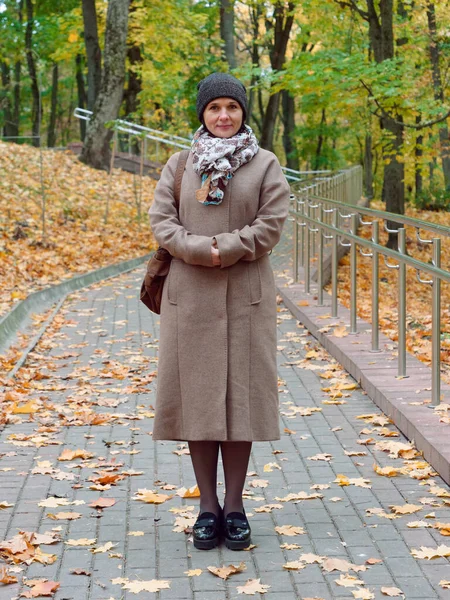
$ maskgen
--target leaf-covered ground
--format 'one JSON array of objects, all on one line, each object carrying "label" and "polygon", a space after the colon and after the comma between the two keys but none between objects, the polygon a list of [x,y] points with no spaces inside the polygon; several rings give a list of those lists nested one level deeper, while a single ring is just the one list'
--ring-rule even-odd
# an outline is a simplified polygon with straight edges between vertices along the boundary
[{"label": "leaf-covered ground", "polygon": [[[432,331],[431,300],[431,286],[418,282],[416,269],[407,267],[407,350],[413,354],[424,363],[431,364],[431,335]],[[380,328],[391,340],[397,341],[398,303],[397,270],[388,268],[380,256],[380,293],[379,297],[380,307]],[[358,315],[363,319],[371,323],[371,308],[372,272],[371,259],[363,257],[358,253],[357,282],[357,299]],[[441,369],[444,380],[450,383],[450,285],[442,283],[441,291]],[[415,229],[407,226],[407,251],[409,255],[426,263],[431,261],[432,257],[431,245],[418,242]],[[340,300],[346,307],[350,307],[350,258],[348,254],[341,260],[339,268],[339,292]],[[441,212],[421,211],[408,207],[406,212],[408,216],[450,227],[450,212]],[[441,267],[447,271],[450,266],[450,238],[442,237]],[[360,236],[371,239],[371,228],[366,226],[360,228]],[[380,222],[380,242],[386,244],[387,235]],[[432,239],[433,235],[421,230],[421,238]],[[380,210],[385,206],[380,203],[372,203],[371,207]],[[421,272],[421,279],[429,279],[427,274]]]},{"label": "leaf-covered ground", "polygon": [[[223,547],[206,552],[193,548],[191,531],[199,510],[198,493],[186,443],[152,441],[159,326],[138,299],[142,268],[71,294],[15,378],[0,378],[0,458],[1,488],[0,581],[4,598],[49,597],[58,600],[149,598],[149,593],[161,592],[159,598],[201,600],[250,597],[278,600],[289,596],[309,600],[330,600],[338,597],[380,600],[387,597],[445,600],[450,598],[448,569],[450,524],[450,490],[417,450],[377,408],[340,366],[280,302],[277,310],[281,440],[254,444],[244,492],[245,505],[252,529],[252,545],[239,554]],[[223,501],[224,483],[219,469],[219,499]]]},{"label": "leaf-covered ground", "polygon": [[[155,247],[146,213],[153,197],[155,181],[146,177],[141,191],[139,177],[114,169],[111,178],[106,171],[95,170],[83,164],[69,151],[38,150],[29,146],[0,142],[0,261],[0,316],[8,312],[15,303],[23,299],[30,293],[50,286],[72,277],[92,270],[146,254]],[[42,209],[45,196],[46,235],[42,236]],[[108,194],[110,199],[108,222],[103,223]],[[140,198],[142,207],[140,224],[137,218],[137,202]]]}]

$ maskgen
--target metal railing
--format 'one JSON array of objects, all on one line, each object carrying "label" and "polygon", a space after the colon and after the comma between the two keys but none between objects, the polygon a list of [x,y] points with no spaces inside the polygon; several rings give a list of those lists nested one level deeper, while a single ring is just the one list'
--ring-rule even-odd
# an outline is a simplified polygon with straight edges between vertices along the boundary
[{"label": "metal railing", "polygon": [[[379,274],[380,256],[384,261],[387,268],[397,270],[398,302],[398,377],[406,377],[406,268],[415,268],[418,281],[432,287],[432,338],[431,349],[432,393],[431,406],[437,406],[440,402],[441,282],[450,282],[450,272],[441,268],[441,237],[450,237],[450,228],[397,214],[356,206],[362,187],[362,170],[357,166],[304,186],[292,186],[290,215],[294,222],[293,243],[293,258],[294,280],[298,282],[299,265],[303,267],[305,293],[311,292],[311,264],[313,257],[317,256],[317,306],[324,306],[323,286],[324,282],[324,253],[326,245],[331,252],[331,317],[338,317],[338,245],[348,247],[350,255],[350,334],[357,334],[357,253],[371,259],[372,288],[371,293],[371,343],[373,352],[379,352]],[[432,246],[432,264],[406,254],[406,227],[414,227],[418,243]],[[380,245],[380,225],[389,233],[397,236],[397,250]],[[370,240],[358,234],[361,227],[371,227]],[[421,237],[421,232],[427,232],[427,238]]]},{"label": "metal railing", "polygon": [[[156,159],[158,162],[160,149],[159,144],[163,144],[179,148],[184,148],[189,149],[191,146],[191,139],[179,136],[162,131],[150,128],[134,123],[120,119],[117,119],[114,123],[115,136],[119,133],[125,134],[129,137],[125,143],[128,147],[128,151],[131,156],[132,152],[133,142],[139,139],[144,141],[142,151],[145,158],[148,154],[147,141],[152,140],[155,144],[155,149]],[[286,167],[282,167],[286,178],[289,182],[299,183],[310,179],[319,175],[332,174],[331,170],[313,171],[298,171]],[[74,116],[85,121],[89,121],[93,113],[89,110],[76,107],[74,111]]]}]

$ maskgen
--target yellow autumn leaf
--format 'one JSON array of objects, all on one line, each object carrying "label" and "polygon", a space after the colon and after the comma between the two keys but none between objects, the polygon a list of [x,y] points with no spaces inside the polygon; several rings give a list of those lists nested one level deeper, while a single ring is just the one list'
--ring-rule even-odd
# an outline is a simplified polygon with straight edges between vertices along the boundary
[{"label": "yellow autumn leaf", "polygon": [[231,575],[243,572],[247,568],[244,562],[240,562],[240,564],[236,566],[231,564],[227,566],[218,567],[212,566],[208,566],[207,568],[209,572],[222,579],[227,580]]},{"label": "yellow autumn leaf", "polygon": [[160,494],[153,492],[153,490],[143,489],[139,489],[135,496],[132,499],[152,504],[161,504],[167,501],[173,497],[172,495]]}]

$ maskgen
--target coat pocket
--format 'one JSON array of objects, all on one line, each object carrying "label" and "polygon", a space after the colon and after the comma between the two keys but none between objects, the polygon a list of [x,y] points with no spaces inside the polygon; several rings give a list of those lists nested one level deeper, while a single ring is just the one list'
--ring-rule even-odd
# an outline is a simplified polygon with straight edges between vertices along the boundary
[{"label": "coat pocket", "polygon": [[248,263],[248,270],[250,293],[250,305],[260,304],[262,297],[262,292],[261,277],[259,261],[253,261]]},{"label": "coat pocket", "polygon": [[166,284],[168,289],[168,300],[170,304],[177,305],[177,284],[178,276],[177,263],[176,259],[172,259],[169,272],[167,276]]}]

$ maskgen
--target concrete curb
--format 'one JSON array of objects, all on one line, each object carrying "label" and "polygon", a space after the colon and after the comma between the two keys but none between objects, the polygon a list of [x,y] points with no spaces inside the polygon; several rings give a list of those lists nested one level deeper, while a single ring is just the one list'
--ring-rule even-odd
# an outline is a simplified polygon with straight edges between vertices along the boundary
[{"label": "concrete curb", "polygon": [[[431,398],[431,368],[408,353],[407,358],[407,378],[397,379],[397,358],[393,356],[397,345],[380,332],[380,352],[375,353],[371,351],[371,324],[358,319],[357,323],[358,333],[344,337],[334,337],[331,328],[329,333],[319,331],[327,325],[336,324],[350,326],[350,311],[340,305],[338,318],[331,318],[330,299],[325,297],[326,307],[315,307],[314,293],[305,294],[300,284],[288,284],[281,278],[277,278],[277,289],[286,305],[292,313],[322,345],[353,377],[367,394],[409,440],[414,441],[417,448],[440,475],[446,483],[450,484],[450,462],[449,425],[440,422],[438,414],[425,405],[414,406],[410,402],[419,402]],[[442,383],[441,392],[441,402],[450,403],[450,386]],[[299,301],[310,302],[309,306],[299,306]]]},{"label": "concrete curb", "polygon": [[44,311],[69,293],[90,285],[99,281],[105,280],[134,269],[149,259],[152,253],[146,255],[101,268],[88,273],[79,275],[58,284],[31,294],[24,300],[19,303],[6,315],[0,321],[0,351],[5,351],[19,331],[29,324],[31,314]]}]

